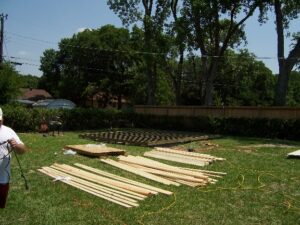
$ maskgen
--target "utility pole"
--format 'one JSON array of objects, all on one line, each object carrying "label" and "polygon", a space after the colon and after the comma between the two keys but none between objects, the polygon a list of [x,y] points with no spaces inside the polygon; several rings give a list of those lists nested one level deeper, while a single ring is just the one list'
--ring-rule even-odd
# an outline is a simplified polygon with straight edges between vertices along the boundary
[{"label": "utility pole", "polygon": [[3,61],[3,51],[4,35],[4,20],[7,19],[8,14],[4,15],[3,12],[0,16],[1,29],[0,33],[1,31],[0,36],[0,65]]}]

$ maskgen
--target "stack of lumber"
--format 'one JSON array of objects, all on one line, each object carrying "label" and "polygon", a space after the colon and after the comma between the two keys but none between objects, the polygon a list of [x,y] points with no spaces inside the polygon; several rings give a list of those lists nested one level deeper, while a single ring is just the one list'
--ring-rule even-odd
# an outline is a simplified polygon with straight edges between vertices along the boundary
[{"label": "stack of lumber", "polygon": [[117,204],[128,208],[133,207],[139,206],[138,201],[143,200],[150,195],[155,195],[161,193],[168,195],[172,195],[172,192],[149,185],[135,181],[119,176],[97,169],[80,164],[76,163],[75,167],[64,164],[59,164],[55,163],[49,167],[43,167],[40,169],[38,171],[64,183],[91,194]]},{"label": "stack of lumber", "polygon": [[125,151],[120,149],[109,147],[108,147],[104,145],[86,144],[88,145],[67,145],[63,148],[66,149],[70,149],[75,151],[80,154],[90,156],[96,157],[112,155],[124,155],[125,153]]},{"label": "stack of lumber", "polygon": [[220,178],[227,173],[204,170],[192,169],[180,167],[173,166],[143,157],[139,156],[133,156],[130,155],[126,156],[118,156],[119,161],[115,161],[110,159],[101,159],[101,161],[108,164],[130,172],[166,185],[172,185],[179,186],[182,184],[187,185],[192,187],[203,186],[208,184],[217,182],[216,178]]},{"label": "stack of lumber", "polygon": [[153,150],[145,153],[144,156],[160,159],[172,161],[187,164],[199,166],[205,166],[214,161],[221,160],[219,161],[225,160],[224,158],[220,158],[212,156],[207,154],[203,154],[178,150],[176,150],[169,148],[165,148],[157,147]]}]

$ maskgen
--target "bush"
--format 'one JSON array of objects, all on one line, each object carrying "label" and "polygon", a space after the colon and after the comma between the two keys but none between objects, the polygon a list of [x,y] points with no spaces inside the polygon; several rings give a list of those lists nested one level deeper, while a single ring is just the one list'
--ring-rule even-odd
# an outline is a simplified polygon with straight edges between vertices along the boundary
[{"label": "bush", "polygon": [[136,114],[132,110],[123,111],[111,109],[110,110],[100,109],[92,109],[77,108],[70,110],[36,109],[30,109],[19,106],[6,105],[2,107],[4,114],[5,124],[20,132],[37,131],[39,125],[42,120],[50,120],[55,117],[60,117],[63,123],[63,130],[94,130],[106,128],[118,128],[131,127],[153,129],[180,130],[183,131],[195,131],[205,133],[246,136],[298,140],[300,136],[300,120],[266,119],[232,118],[193,117],[152,115]]}]

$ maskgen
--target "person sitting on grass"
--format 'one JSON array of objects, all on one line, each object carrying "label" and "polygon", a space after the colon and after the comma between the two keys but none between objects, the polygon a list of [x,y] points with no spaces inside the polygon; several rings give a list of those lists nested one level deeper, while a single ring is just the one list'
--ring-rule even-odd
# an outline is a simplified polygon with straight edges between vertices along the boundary
[{"label": "person sitting on grass", "polygon": [[10,175],[10,166],[11,152],[14,151],[19,154],[22,153],[26,152],[26,147],[15,132],[15,131],[8,127],[4,125],[3,124],[3,113],[1,107],[0,110],[0,208],[5,208],[7,196],[8,196],[9,187]]}]

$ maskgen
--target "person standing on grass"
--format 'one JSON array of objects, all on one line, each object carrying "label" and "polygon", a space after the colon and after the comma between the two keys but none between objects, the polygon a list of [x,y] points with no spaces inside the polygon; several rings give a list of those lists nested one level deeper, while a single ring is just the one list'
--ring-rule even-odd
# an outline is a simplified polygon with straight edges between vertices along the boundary
[{"label": "person standing on grass", "polygon": [[23,153],[26,151],[26,147],[15,132],[10,128],[4,125],[3,124],[3,113],[1,107],[0,109],[0,208],[5,208],[7,196],[8,196],[9,185],[10,177],[10,168],[11,152],[14,151],[17,153]]}]

